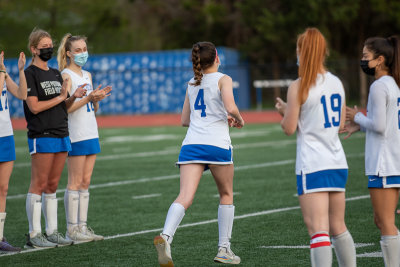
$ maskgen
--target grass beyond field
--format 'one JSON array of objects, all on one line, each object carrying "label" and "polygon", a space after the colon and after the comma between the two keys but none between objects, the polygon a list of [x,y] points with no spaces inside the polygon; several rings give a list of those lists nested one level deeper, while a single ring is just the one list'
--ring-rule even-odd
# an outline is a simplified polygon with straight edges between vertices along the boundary
[{"label": "grass beyond field", "polygon": [[[107,240],[59,248],[30,251],[20,254],[0,257],[0,266],[157,266],[157,256],[153,244],[153,237],[161,232],[168,208],[179,192],[179,169],[174,166],[186,129],[181,127],[154,127],[150,128],[117,128],[100,130],[102,151],[98,156],[90,187],[89,224],[97,233],[105,236]],[[278,124],[246,125],[242,130],[232,129],[231,134],[234,150],[235,171],[234,186],[236,211],[232,237],[232,250],[243,259],[241,266],[309,266],[309,239],[298,204],[294,171],[295,153],[295,136],[288,137],[283,134]],[[205,172],[193,204],[186,214],[172,244],[172,255],[176,266],[215,266],[213,259],[217,251],[218,234],[217,219],[218,200],[216,186],[209,172]],[[364,135],[360,133],[343,142],[349,166],[349,177],[346,196],[348,200],[346,218],[347,225],[357,245],[357,266],[383,266],[379,243],[379,232],[373,222],[372,211],[364,174]],[[30,158],[27,147],[25,131],[15,131],[17,158],[10,183],[7,204],[7,218],[4,232],[11,244],[23,246],[25,242],[24,234],[28,232],[28,224],[25,209],[25,200],[30,181]],[[59,199],[58,212],[59,231],[65,233],[65,217],[63,199],[68,174],[64,168],[57,195]],[[338,263],[334,256],[334,267]],[[44,217],[42,223],[44,230]]]}]

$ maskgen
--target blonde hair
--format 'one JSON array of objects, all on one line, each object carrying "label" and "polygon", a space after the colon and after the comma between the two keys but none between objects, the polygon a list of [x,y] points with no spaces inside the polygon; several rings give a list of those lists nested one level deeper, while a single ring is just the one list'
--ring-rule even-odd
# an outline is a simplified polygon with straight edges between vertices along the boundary
[{"label": "blonde hair", "polygon": [[318,29],[314,28],[307,28],[305,32],[299,35],[297,42],[297,46],[299,50],[299,62],[298,75],[300,79],[300,86],[298,94],[298,99],[301,105],[306,101],[308,94],[310,88],[314,85],[316,81],[317,75],[325,71],[325,65],[324,67],[325,58],[328,54],[327,44],[324,37]]},{"label": "blonde hair", "polygon": [[58,49],[57,58],[58,65],[60,71],[64,70],[70,63],[70,59],[67,55],[67,51],[71,51],[71,47],[73,42],[80,40],[84,40],[86,43],[87,39],[85,36],[74,36],[70,33],[67,33],[62,39],[62,40]]},{"label": "blonde hair", "polygon": [[51,35],[47,32],[39,28],[35,27],[29,36],[28,43],[28,49],[32,54],[32,59],[31,64],[33,63],[35,55],[31,52],[31,47],[37,48],[37,47],[39,43],[43,38],[47,37],[51,39]]}]

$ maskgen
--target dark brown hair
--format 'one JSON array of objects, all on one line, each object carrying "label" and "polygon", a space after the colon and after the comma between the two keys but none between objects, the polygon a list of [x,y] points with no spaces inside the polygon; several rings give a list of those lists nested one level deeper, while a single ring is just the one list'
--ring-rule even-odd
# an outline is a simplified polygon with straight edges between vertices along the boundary
[{"label": "dark brown hair", "polygon": [[374,59],[382,55],[385,59],[384,63],[386,67],[388,67],[390,75],[394,78],[398,86],[400,87],[400,45],[398,36],[392,36],[388,38],[376,37],[369,38],[365,41],[364,46],[370,51],[374,54]]},{"label": "dark brown hair", "polygon": [[199,42],[195,44],[194,43],[192,50],[192,61],[194,74],[194,78],[195,82],[190,84],[196,86],[197,86],[201,84],[202,76],[203,78],[202,70],[204,70],[212,66],[214,63],[217,55],[216,48],[211,42]]}]

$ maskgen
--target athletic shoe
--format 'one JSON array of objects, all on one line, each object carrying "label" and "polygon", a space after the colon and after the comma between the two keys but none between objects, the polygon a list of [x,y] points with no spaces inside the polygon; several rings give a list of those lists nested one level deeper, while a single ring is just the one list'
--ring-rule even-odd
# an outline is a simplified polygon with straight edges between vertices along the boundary
[{"label": "athletic shoe", "polygon": [[216,262],[230,264],[239,264],[241,260],[240,261],[240,257],[236,256],[230,249],[231,248],[219,247],[218,252],[218,253],[214,259],[214,262]]},{"label": "athletic shoe", "polygon": [[38,233],[36,236],[32,237],[30,237],[30,233],[26,235],[27,239],[26,247],[27,246],[35,248],[46,248],[57,247],[57,244],[49,241],[46,238],[42,233]]},{"label": "athletic shoe", "polygon": [[60,233],[56,230],[50,235],[45,234],[46,239],[51,242],[57,244],[59,246],[63,246],[72,245],[73,243],[73,241],[65,239],[65,237],[63,237],[61,233]]},{"label": "athletic shoe", "polygon": [[81,233],[92,238],[93,241],[99,241],[104,240],[104,236],[99,235],[95,234],[93,230],[89,227],[85,225],[79,227],[80,233]]},{"label": "athletic shoe", "polygon": [[172,267],[174,266],[171,255],[171,250],[170,245],[166,239],[161,233],[160,235],[155,237],[153,242],[158,253],[158,261],[160,265],[160,267]]},{"label": "athletic shoe", "polygon": [[0,240],[0,254],[7,253],[14,253],[22,251],[20,250],[22,249],[18,247],[14,247],[7,242],[4,236],[1,242]]},{"label": "athletic shoe", "polygon": [[78,226],[74,226],[71,231],[67,231],[65,236],[67,240],[73,241],[75,243],[88,242],[93,241],[93,237],[86,235],[80,232]]}]

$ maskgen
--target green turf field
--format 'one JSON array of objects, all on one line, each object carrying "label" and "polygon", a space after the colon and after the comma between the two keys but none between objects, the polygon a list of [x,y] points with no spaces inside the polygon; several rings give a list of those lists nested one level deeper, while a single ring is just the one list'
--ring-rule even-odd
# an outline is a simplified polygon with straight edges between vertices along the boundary
[{"label": "green turf field", "polygon": [[[161,231],[167,211],[179,191],[179,170],[174,165],[187,128],[179,127],[158,127],[154,128],[121,128],[100,130],[102,150],[98,157],[92,180],[88,221],[95,232],[105,236],[106,240],[102,241],[0,257],[0,266],[157,266],[157,258],[152,239]],[[234,184],[236,215],[232,237],[232,250],[242,258],[242,266],[309,266],[309,239],[298,204],[294,171],[295,151],[295,136],[286,137],[277,124],[247,125],[242,130],[232,129],[231,134],[234,150],[235,172]],[[193,204],[186,214],[172,244],[172,255],[176,266],[215,266],[213,259],[216,254],[218,238],[217,215],[218,204],[217,189],[210,173],[205,172]],[[347,206],[346,223],[357,245],[357,266],[384,266],[380,253],[379,232],[373,222],[372,210],[366,186],[367,180],[364,174],[364,135],[360,133],[343,142],[349,165],[349,179],[347,189]],[[25,200],[30,181],[30,158],[27,147],[25,131],[15,131],[17,158],[9,187],[5,235],[13,245],[23,246],[25,241],[24,234],[28,232],[28,224],[25,209]],[[59,199],[58,214],[59,231],[65,233],[65,217],[63,199],[67,178],[66,168],[64,170],[57,195]],[[334,256],[334,267],[338,263]],[[44,229],[44,217],[42,223]]]}]

